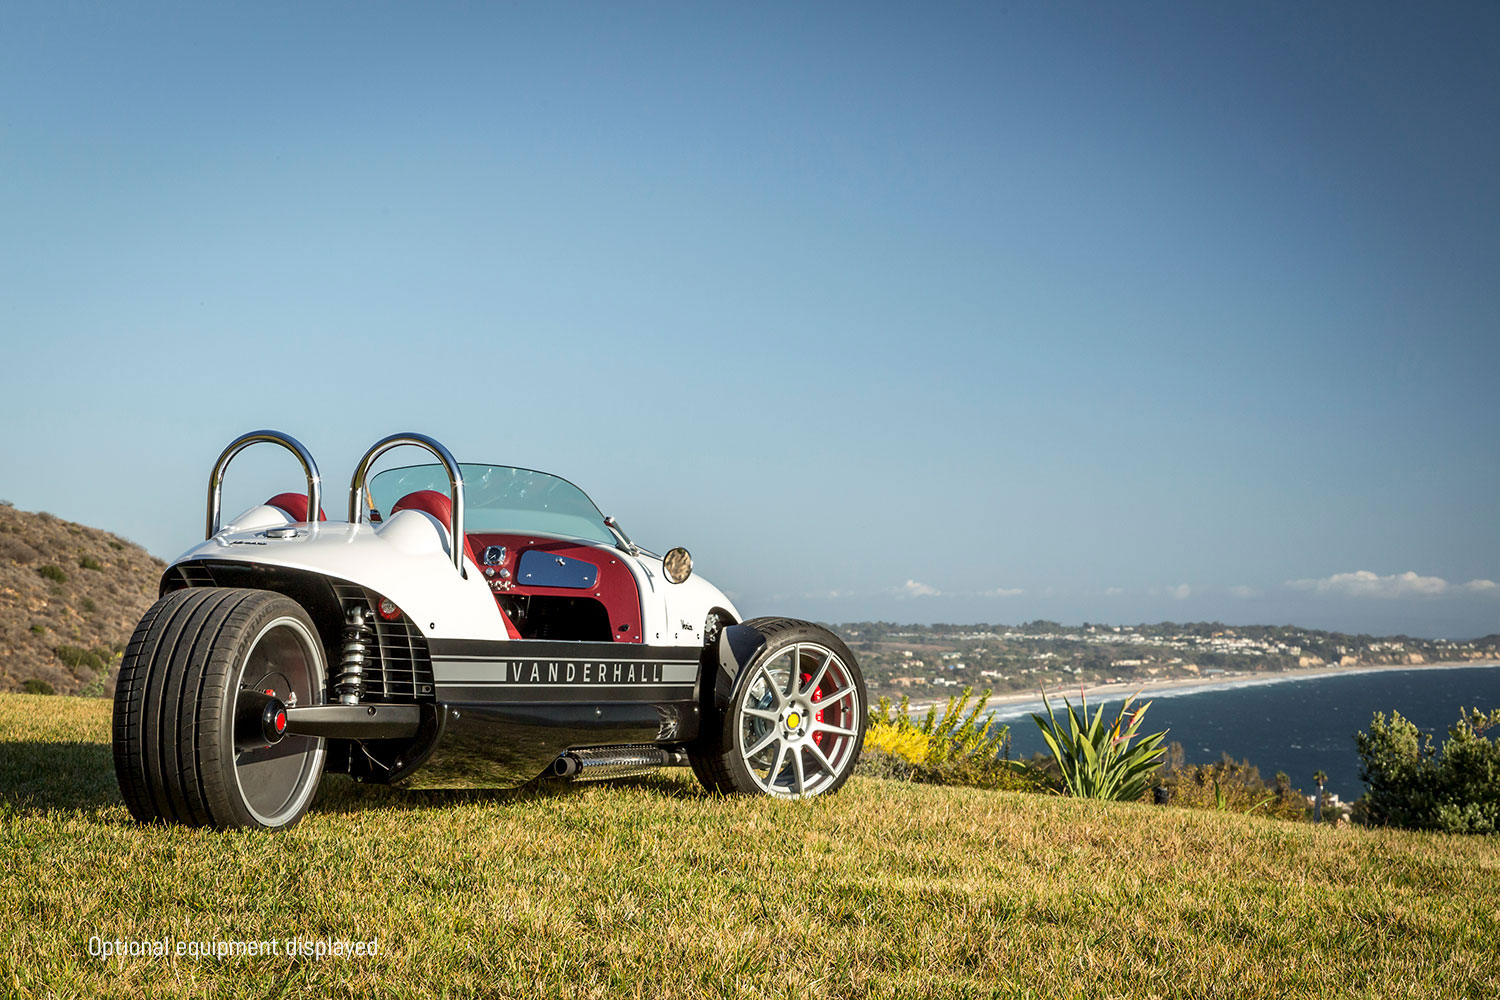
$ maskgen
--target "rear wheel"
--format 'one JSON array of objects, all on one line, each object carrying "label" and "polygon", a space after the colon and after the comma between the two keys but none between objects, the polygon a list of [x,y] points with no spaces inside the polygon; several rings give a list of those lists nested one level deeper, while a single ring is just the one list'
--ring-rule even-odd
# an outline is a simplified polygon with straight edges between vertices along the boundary
[{"label": "rear wheel", "polygon": [[846,781],[860,753],[866,721],[866,691],[857,663],[845,644],[829,631],[811,623],[787,619],[757,619],[744,623],[765,635],[766,644],[735,680],[723,718],[708,719],[705,732],[692,756],[695,772],[710,791],[801,798],[834,792]]},{"label": "rear wheel", "polygon": [[262,711],[269,697],[293,707],[323,703],[326,672],[321,641],[307,613],[292,599],[263,590],[189,589],[169,594],[150,608],[134,633],[123,660],[115,696],[113,738],[116,775],[128,808],[135,819],[232,828],[282,829],[297,822],[310,804],[323,772],[325,740],[290,735],[271,745],[264,735]]}]

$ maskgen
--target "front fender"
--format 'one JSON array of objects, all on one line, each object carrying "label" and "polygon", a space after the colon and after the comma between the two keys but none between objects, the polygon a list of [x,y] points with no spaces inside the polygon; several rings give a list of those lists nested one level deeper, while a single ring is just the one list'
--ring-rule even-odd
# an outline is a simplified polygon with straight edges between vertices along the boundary
[{"label": "front fender", "polygon": [[729,705],[731,694],[738,677],[766,645],[766,637],[758,630],[748,625],[736,624],[723,627],[720,631],[717,645],[711,706],[718,711],[725,711]]}]

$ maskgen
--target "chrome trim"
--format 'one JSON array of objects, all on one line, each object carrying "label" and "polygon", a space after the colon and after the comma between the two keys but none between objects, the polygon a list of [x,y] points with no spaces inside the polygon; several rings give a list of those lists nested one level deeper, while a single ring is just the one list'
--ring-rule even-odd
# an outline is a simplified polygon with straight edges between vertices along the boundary
[{"label": "chrome trim", "polygon": [[617,541],[617,547],[631,555],[638,556],[641,550],[625,533],[613,516],[606,516],[603,521],[608,530],[614,535]]},{"label": "chrome trim", "polygon": [[295,454],[304,469],[306,478],[309,520],[316,521],[321,504],[321,478],[316,463],[308,450],[299,442],[290,436],[274,430],[260,430],[245,434],[235,440],[222,452],[214,466],[209,481],[205,539],[211,538],[219,531],[222,496],[222,481],[225,470],[230,461],[242,451],[256,443],[272,443],[280,445]]},{"label": "chrome trim", "polygon": [[363,520],[365,501],[368,492],[367,477],[368,470],[381,455],[399,446],[411,445],[426,449],[438,458],[444,467],[450,482],[451,517],[450,526],[450,548],[453,562],[460,575],[467,577],[463,566],[464,546],[464,482],[458,462],[447,448],[431,437],[417,433],[404,433],[388,436],[372,446],[358,463],[350,484],[348,514],[348,523],[357,525]]}]

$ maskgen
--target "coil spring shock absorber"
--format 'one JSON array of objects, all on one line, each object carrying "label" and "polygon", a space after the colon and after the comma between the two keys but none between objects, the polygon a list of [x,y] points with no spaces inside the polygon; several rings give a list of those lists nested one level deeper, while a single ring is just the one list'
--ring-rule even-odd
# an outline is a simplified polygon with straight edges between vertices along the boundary
[{"label": "coil spring shock absorber", "polygon": [[367,609],[359,604],[347,610],[346,624],[342,632],[340,670],[335,683],[335,690],[340,704],[358,704],[362,695],[363,673],[373,632],[366,620]]}]

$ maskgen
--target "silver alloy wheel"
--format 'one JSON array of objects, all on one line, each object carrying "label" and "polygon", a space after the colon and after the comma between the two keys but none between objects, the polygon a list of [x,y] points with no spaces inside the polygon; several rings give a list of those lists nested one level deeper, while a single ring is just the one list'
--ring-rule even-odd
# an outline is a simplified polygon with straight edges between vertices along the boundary
[{"label": "silver alloy wheel", "polygon": [[[256,734],[236,733],[233,772],[242,803],[257,822],[269,827],[278,827],[299,814],[318,785],[327,751],[324,739],[289,735],[272,747]],[[320,704],[323,700],[323,673],[319,642],[297,618],[286,616],[270,620],[257,634],[242,665],[236,691],[264,691],[290,706]]]},{"label": "silver alloy wheel", "polygon": [[833,650],[817,643],[800,642],[778,651],[757,666],[739,702],[737,724],[742,757],[754,781],[768,794],[787,797],[815,796],[828,787],[856,760],[861,705],[858,689],[849,669]]}]

